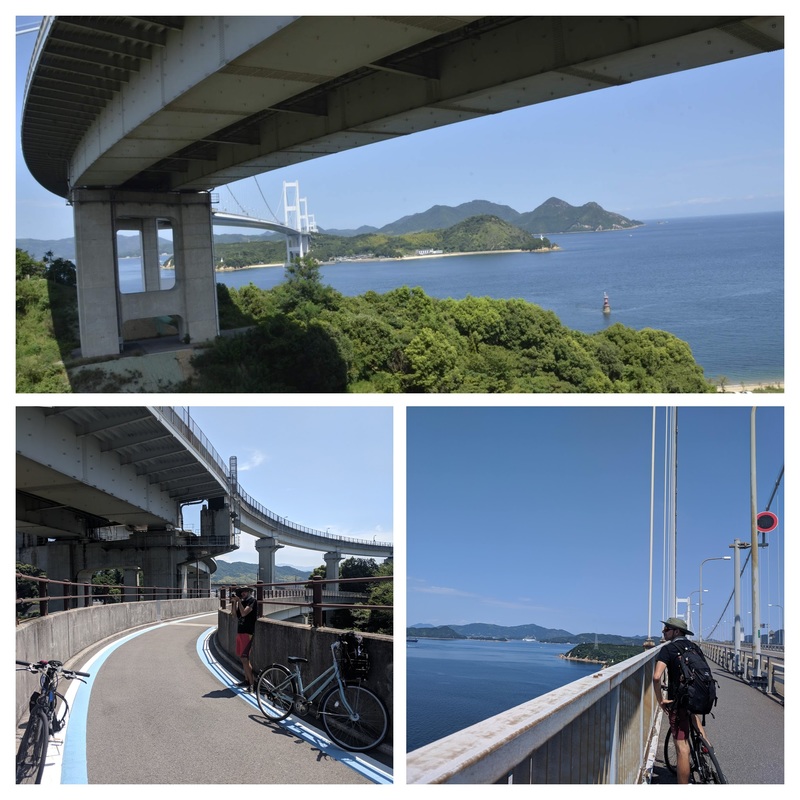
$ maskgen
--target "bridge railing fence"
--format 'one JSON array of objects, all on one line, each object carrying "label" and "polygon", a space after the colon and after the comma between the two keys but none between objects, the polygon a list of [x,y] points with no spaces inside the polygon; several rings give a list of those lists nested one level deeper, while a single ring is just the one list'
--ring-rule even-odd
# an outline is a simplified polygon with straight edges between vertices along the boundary
[{"label": "bridge railing fence", "polygon": [[[17,588],[16,606],[18,619],[37,616],[29,613],[35,605],[38,609],[38,616],[42,617],[52,613],[51,604],[58,604],[58,611],[87,607],[97,604],[101,604],[171,599],[184,599],[211,596],[209,585],[178,587],[142,586],[130,584],[102,584],[71,582],[16,572]],[[20,581],[35,583],[36,593],[28,586]]]},{"label": "bridge railing fence", "polygon": [[[315,577],[295,582],[242,584],[255,590],[256,599],[259,617],[269,616],[269,605],[308,608],[309,622],[313,627],[324,627],[324,612],[334,610],[361,610],[393,612],[393,605],[385,605],[370,603],[366,592],[346,591],[347,585],[354,586],[365,584],[369,586],[393,580],[393,576],[375,576],[369,577],[326,579]],[[241,587],[218,585],[221,610],[226,609],[232,593]]]},{"label": "bridge railing fence", "polygon": [[[230,468],[189,414],[189,409],[181,407],[153,407],[154,411],[168,424],[179,430],[198,450],[206,452],[208,464],[213,467],[217,475],[230,490],[231,483]],[[237,499],[244,504],[254,513],[265,518],[271,522],[292,530],[341,542],[364,545],[364,539],[349,538],[310,528],[294,522],[268,509],[253,498],[237,484],[236,491]],[[375,542],[380,546],[392,547],[391,543]]]},{"label": "bridge railing fence", "polygon": [[616,665],[597,672],[409,753],[407,757],[408,783],[537,784],[635,784],[644,781],[644,770],[655,732],[655,725],[659,709],[652,686],[656,655],[660,647],[656,647]]},{"label": "bridge railing fence", "polygon": [[756,672],[756,660],[750,644],[744,644],[739,650],[738,665],[733,643],[716,643],[703,641],[701,646],[707,657],[726,671],[741,678],[743,682],[747,683],[778,699],[782,702],[785,700],[785,657],[782,649],[762,649],[760,654],[758,676]]}]

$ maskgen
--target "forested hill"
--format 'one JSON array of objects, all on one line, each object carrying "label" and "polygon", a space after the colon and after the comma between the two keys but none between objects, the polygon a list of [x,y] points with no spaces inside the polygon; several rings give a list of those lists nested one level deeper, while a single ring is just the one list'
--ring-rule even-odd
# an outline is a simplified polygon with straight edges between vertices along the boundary
[{"label": "forested hill", "polygon": [[581,206],[574,206],[556,197],[551,197],[532,211],[521,213],[510,207],[483,200],[476,200],[453,207],[436,205],[423,212],[407,216],[386,225],[379,229],[351,231],[331,230],[326,232],[342,235],[352,235],[367,232],[374,232],[390,235],[402,235],[451,227],[473,216],[492,215],[526,232],[533,234],[552,234],[572,232],[604,231],[630,228],[642,225],[641,221],[627,218],[619,214],[607,211],[595,202],[589,202]]},{"label": "forested hill", "polygon": [[[360,238],[377,235],[382,242],[392,237],[444,231],[473,217],[493,217],[519,230],[517,234],[548,235],[560,233],[616,230],[641,226],[642,222],[605,210],[593,201],[577,207],[552,196],[533,211],[521,213],[510,207],[478,199],[455,207],[436,205],[424,212],[407,216],[379,228],[364,226],[356,230],[320,229],[321,233],[314,238],[319,243],[327,242],[328,238]],[[213,236],[218,257],[222,256],[228,266],[243,266],[229,261],[224,249],[231,245],[248,244],[268,249],[248,264],[282,262],[285,256],[285,244],[283,238],[272,233],[256,234],[225,233]],[[40,260],[49,250],[57,257],[75,260],[75,243],[73,238],[55,240],[17,239],[16,246]],[[119,235],[118,250],[121,257],[139,254],[139,237]],[[524,244],[507,247],[478,247],[474,242],[468,245],[462,243],[462,250],[497,249],[532,249]],[[169,241],[159,238],[159,252],[171,252],[172,246]],[[442,243],[423,245],[443,247]],[[316,258],[324,260],[324,256],[314,253]],[[345,254],[331,251],[334,256]]]},{"label": "forested hill", "polygon": [[[544,251],[553,247],[549,239],[536,237],[495,216],[485,215],[471,217],[448,228],[401,235],[391,235],[379,232],[346,237],[321,233],[313,235],[311,240],[310,255],[321,263],[340,259],[365,258],[399,258],[416,256],[422,251],[440,251],[444,253],[485,252],[507,250]],[[285,245],[280,242],[244,242],[216,243],[215,254],[225,268],[237,268],[258,264],[281,263],[285,257]]]},{"label": "forested hill", "polygon": [[[212,576],[212,583],[239,585],[255,583],[257,579],[258,565],[250,562],[227,562],[217,559],[217,569]],[[288,582],[307,579],[310,575],[310,570],[303,571],[288,565],[275,565],[276,582]]]}]

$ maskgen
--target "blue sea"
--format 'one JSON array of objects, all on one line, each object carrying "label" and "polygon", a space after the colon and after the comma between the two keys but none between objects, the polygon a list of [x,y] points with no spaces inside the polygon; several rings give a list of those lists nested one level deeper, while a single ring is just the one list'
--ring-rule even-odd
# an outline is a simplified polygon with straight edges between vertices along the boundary
[{"label": "blue sea", "polygon": [[[322,266],[322,280],[347,296],[359,295],[371,289],[381,294],[402,285],[419,286],[430,296],[460,298],[468,295],[524,299],[553,311],[565,326],[592,334],[617,321],[634,329],[651,328],[666,330],[687,342],[708,379],[726,375],[732,390],[740,383],[784,381],[784,217],[783,212],[649,221],[644,226],[626,231],[553,235],[549,238],[562,249],[549,253],[486,254],[392,261],[348,262]],[[217,281],[236,288],[252,283],[261,288],[271,288],[284,280],[284,269],[271,267],[218,273]],[[604,291],[609,295],[612,312],[608,317],[601,313]]]},{"label": "blue sea", "polygon": [[407,645],[407,748],[409,752],[431,742],[535,698],[598,670],[598,665],[567,661],[559,658],[559,654],[567,652],[572,646],[519,641],[499,642],[468,640],[421,640]]}]

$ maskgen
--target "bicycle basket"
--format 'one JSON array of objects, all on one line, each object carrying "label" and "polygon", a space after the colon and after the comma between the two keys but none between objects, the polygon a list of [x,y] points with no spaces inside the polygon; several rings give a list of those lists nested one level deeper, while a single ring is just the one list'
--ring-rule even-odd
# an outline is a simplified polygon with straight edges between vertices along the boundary
[{"label": "bicycle basket", "polygon": [[351,633],[340,636],[340,668],[345,680],[354,680],[366,678],[370,668],[369,656],[364,647],[362,637]]}]

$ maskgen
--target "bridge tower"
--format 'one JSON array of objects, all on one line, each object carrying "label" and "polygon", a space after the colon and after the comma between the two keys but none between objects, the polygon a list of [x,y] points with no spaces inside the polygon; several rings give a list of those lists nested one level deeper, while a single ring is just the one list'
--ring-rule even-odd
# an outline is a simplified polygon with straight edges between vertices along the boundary
[{"label": "bridge tower", "polygon": [[297,233],[293,235],[287,235],[287,249],[286,264],[290,264],[296,258],[303,258],[308,254],[310,245],[310,234],[317,231],[313,215],[308,215],[307,204],[307,199],[299,196],[299,182],[283,182],[284,223],[286,227],[294,229]]}]

